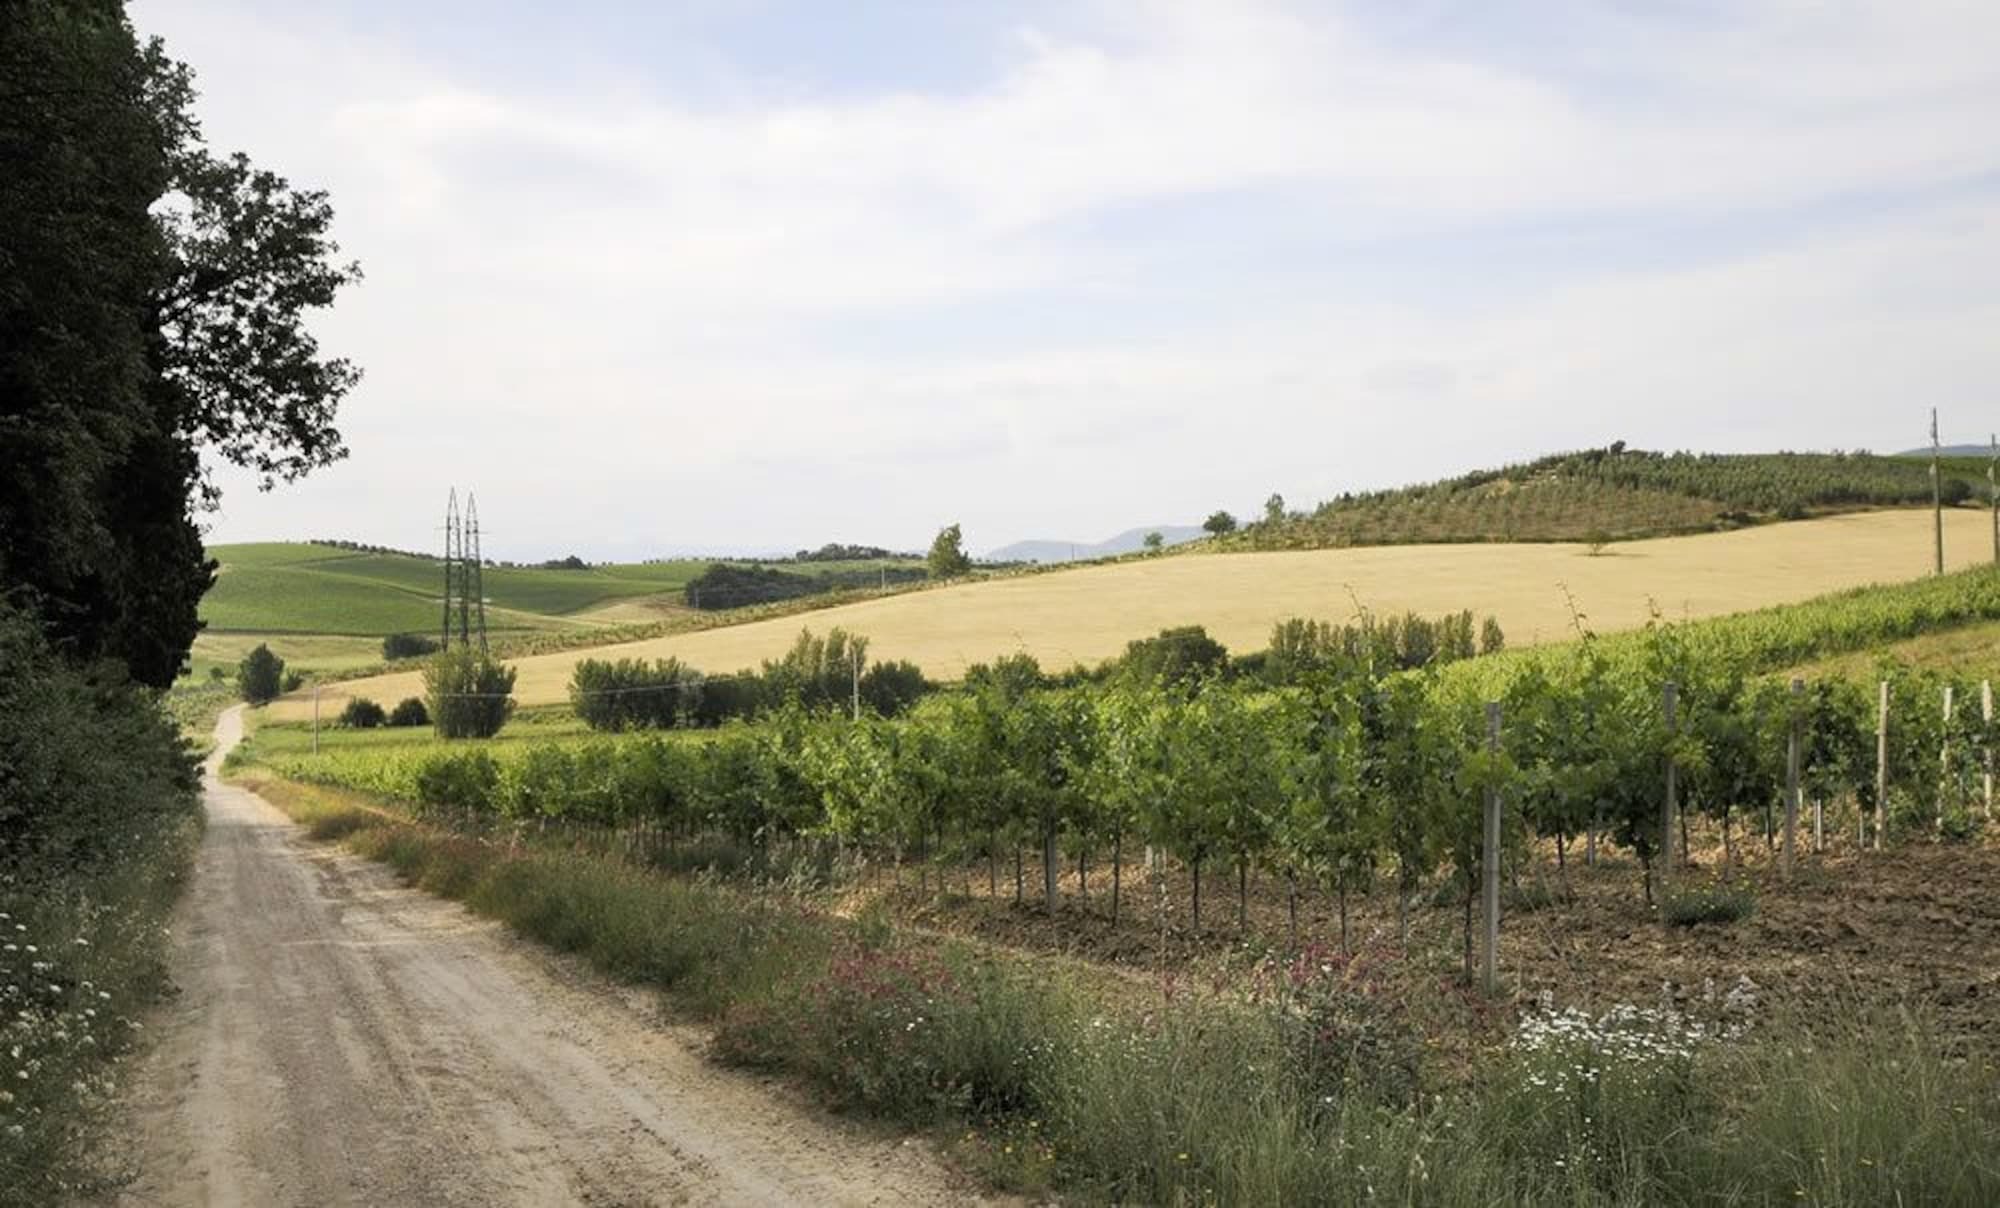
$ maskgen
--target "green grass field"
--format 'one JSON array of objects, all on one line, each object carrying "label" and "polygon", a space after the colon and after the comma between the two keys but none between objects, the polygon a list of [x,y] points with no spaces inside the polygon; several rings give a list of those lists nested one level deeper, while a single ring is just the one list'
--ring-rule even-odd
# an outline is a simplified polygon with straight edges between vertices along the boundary
[{"label": "green grass field", "polygon": [[[216,583],[203,600],[200,614],[206,625],[190,657],[189,678],[204,680],[217,665],[229,673],[256,644],[267,643],[294,669],[310,673],[339,673],[381,662],[381,638],[394,633],[434,634],[441,624],[442,569],[436,560],[403,554],[351,550],[323,543],[219,544],[208,551],[221,564]],[[708,559],[676,559],[565,570],[507,567],[485,567],[483,581],[488,630],[497,637],[521,637],[657,622],[686,613],[681,590],[711,564]],[[911,565],[907,560],[785,563],[788,572],[817,576]]]}]

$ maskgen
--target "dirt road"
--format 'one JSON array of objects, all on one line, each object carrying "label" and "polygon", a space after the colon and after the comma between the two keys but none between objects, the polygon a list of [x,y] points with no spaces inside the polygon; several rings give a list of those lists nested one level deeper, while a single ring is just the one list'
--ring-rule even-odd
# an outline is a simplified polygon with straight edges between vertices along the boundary
[{"label": "dirt road", "polygon": [[[179,996],[153,1049],[128,1075],[134,1181],[120,1201],[129,1204],[903,1204],[964,1203],[977,1197],[922,1144],[870,1134],[818,1114],[782,1090],[704,1063],[692,1033],[661,1026],[644,995],[617,990],[448,903],[400,886],[387,870],[306,838],[271,805],[214,778],[215,756],[206,779],[207,830],[189,903],[176,930]],[[234,710],[217,727],[219,753],[241,736]]]}]

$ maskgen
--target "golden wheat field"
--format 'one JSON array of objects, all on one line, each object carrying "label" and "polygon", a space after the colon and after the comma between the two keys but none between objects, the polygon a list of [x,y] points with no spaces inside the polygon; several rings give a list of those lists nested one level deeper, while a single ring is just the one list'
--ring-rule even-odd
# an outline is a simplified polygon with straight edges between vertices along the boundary
[{"label": "golden wheat field", "polygon": [[[675,657],[715,675],[749,667],[781,653],[802,629],[840,626],[869,637],[871,657],[913,660],[934,678],[956,679],[969,664],[1023,649],[1051,668],[1094,663],[1120,653],[1126,641],[1175,625],[1201,624],[1238,654],[1263,647],[1274,622],[1293,615],[1346,621],[1362,606],[1379,614],[1408,610],[1429,616],[1464,609],[1498,618],[1512,646],[1560,639],[1571,632],[1567,591],[1599,633],[1642,625],[1655,607],[1671,618],[1709,616],[1799,600],[1850,586],[1912,579],[1929,571],[1932,517],[1921,509],[1850,514],[1722,533],[1624,543],[1595,556],[1575,544],[1488,544],[1403,546],[1296,552],[1176,556],[992,580],[897,595],[787,618],[518,660],[517,699],[525,706],[565,700],[570,669],[580,658]],[[1946,513],[1947,565],[1957,567],[1987,559],[1992,549],[1988,514],[1968,509]],[[322,713],[356,694],[387,702],[422,693],[418,675],[412,671],[329,685],[322,692]],[[310,698],[295,695],[271,706],[275,717],[309,716]]]}]

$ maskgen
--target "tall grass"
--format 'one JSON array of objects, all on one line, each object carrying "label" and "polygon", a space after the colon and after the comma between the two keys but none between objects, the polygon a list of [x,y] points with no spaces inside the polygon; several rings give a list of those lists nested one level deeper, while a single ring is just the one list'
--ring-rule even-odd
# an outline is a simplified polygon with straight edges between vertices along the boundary
[{"label": "tall grass", "polygon": [[[1016,956],[903,932],[879,916],[830,918],[784,897],[758,897],[711,880],[665,876],[581,854],[525,849],[439,832],[367,812],[352,823],[348,842],[411,879],[617,977],[663,989],[684,1012],[715,1024],[715,1055],[728,1062],[796,1075],[838,1107],[937,1132],[955,1153],[1003,1185],[1129,1203],[1656,1204],[1660,1203],[1973,1204],[2000,1202],[2000,1088],[1990,1060],[1958,1056],[1913,1015],[1847,1006],[1819,1015],[1764,1006],[1725,1026],[1642,1010],[1606,1017],[1536,1016],[1513,1043],[1480,1055],[1470,1069],[1431,1066],[1411,1012],[1347,968],[1277,979],[1277,992],[1132,994]],[[288,785],[277,795],[308,819],[348,818],[329,790]]]}]

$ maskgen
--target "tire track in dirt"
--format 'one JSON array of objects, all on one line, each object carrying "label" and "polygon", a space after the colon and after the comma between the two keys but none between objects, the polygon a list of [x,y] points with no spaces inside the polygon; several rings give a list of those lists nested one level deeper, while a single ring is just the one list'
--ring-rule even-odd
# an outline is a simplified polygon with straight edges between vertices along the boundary
[{"label": "tire track in dirt", "polygon": [[214,777],[218,761],[242,734],[239,713],[225,713],[204,782],[208,821],[193,885],[176,927],[175,975],[182,992],[157,1023],[162,1035],[128,1076],[129,1183],[118,1204],[479,1205],[506,1204],[932,1204],[976,1202],[979,1194],[922,1143],[872,1133],[811,1110],[785,1091],[705,1063],[696,1032],[660,1025],[648,994],[619,989],[446,901],[403,887],[388,869],[313,842],[271,805]]}]

